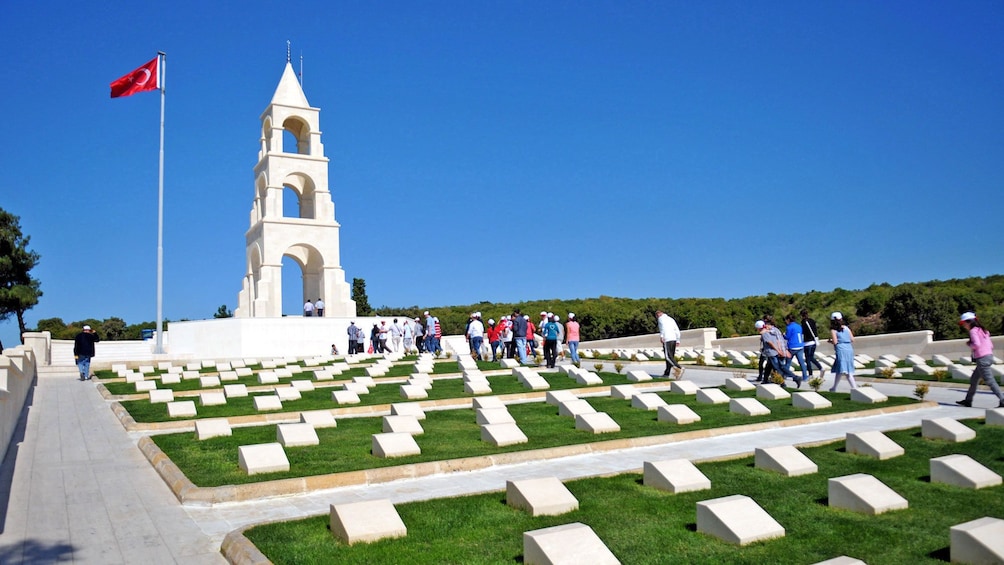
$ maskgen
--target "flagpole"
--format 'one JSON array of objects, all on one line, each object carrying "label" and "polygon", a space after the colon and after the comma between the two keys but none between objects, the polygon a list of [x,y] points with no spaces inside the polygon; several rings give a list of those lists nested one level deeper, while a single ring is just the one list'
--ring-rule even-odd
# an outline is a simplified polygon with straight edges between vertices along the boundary
[{"label": "flagpole", "polygon": [[161,106],[160,111],[160,134],[159,167],[158,221],[157,270],[157,305],[156,309],[157,323],[155,354],[163,354],[163,275],[163,213],[164,191],[164,129],[166,78],[166,53],[159,51],[158,55],[160,59],[158,66],[160,73]]}]

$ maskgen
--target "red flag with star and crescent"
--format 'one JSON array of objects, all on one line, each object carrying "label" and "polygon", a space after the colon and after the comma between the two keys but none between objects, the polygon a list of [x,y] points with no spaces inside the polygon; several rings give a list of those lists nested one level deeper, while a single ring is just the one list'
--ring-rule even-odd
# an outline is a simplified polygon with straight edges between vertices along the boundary
[{"label": "red flag with star and crescent", "polygon": [[158,70],[159,56],[133,71],[117,79],[110,84],[111,90],[111,98],[129,96],[141,92],[158,89],[159,87],[159,75]]}]

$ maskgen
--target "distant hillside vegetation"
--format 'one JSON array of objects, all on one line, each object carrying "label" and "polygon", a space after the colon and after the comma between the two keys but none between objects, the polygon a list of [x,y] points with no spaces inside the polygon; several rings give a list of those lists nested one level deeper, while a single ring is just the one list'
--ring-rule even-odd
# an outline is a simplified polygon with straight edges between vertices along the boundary
[{"label": "distant hillside vegetation", "polygon": [[[582,341],[647,334],[656,332],[654,313],[660,308],[674,317],[682,329],[718,327],[720,337],[754,334],[753,322],[769,312],[779,319],[789,312],[797,315],[801,308],[808,309],[812,317],[824,325],[832,311],[841,311],[857,335],[930,329],[938,340],[965,337],[957,322],[959,313],[974,310],[993,334],[1004,334],[1004,274],[990,276],[896,285],[874,284],[862,290],[835,289],[827,292],[813,291],[803,294],[772,294],[733,299],[711,298],[649,298],[637,299],[602,296],[598,298],[537,300],[518,303],[482,303],[450,306],[415,306],[400,308],[382,306],[374,311],[375,315],[389,317],[419,317],[425,309],[439,317],[446,335],[462,334],[471,311],[481,311],[485,321],[507,314],[518,308],[536,323],[541,310],[555,312],[565,318],[568,312],[575,313],[582,326]],[[154,321],[129,325],[120,318],[112,317],[104,320],[90,319],[66,323],[60,318],[40,319],[36,331],[51,331],[53,339],[72,339],[86,323],[94,327],[104,340],[140,339],[141,330],[155,328]]]},{"label": "distant hillside vegetation", "polygon": [[518,308],[536,323],[540,311],[552,311],[565,317],[568,312],[575,313],[582,326],[582,341],[646,334],[656,332],[654,313],[660,308],[676,319],[682,329],[717,327],[720,337],[754,334],[753,322],[767,312],[779,319],[789,312],[796,314],[805,307],[820,324],[825,324],[831,312],[840,311],[857,335],[930,329],[937,339],[952,339],[966,336],[957,324],[959,313],[973,310],[993,334],[1004,333],[1004,274],[991,276],[895,285],[875,284],[860,290],[835,289],[827,292],[813,291],[802,294],[772,294],[732,299],[714,298],[649,298],[637,299],[602,296],[598,298],[537,300],[515,304],[482,302],[475,304],[450,306],[394,308],[383,306],[374,310],[377,316],[419,317],[424,310],[429,310],[440,318],[445,334],[462,334],[471,311],[481,311],[485,321],[507,314]]}]

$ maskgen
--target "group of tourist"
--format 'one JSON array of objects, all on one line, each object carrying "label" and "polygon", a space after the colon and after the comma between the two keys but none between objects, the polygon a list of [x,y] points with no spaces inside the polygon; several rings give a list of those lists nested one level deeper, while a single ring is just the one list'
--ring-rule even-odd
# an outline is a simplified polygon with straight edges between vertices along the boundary
[{"label": "group of tourist", "polygon": [[[395,317],[389,325],[386,320],[381,320],[380,324],[374,322],[372,327],[369,331],[369,349],[366,348],[366,332],[352,320],[348,325],[348,354],[357,353],[387,353],[399,351],[407,353],[414,351],[423,352],[428,342],[422,338],[428,333],[420,318],[413,320],[406,318],[400,322]],[[435,327],[441,337],[444,331],[439,326],[439,319],[434,319]],[[437,343],[430,351],[435,351],[439,348]]]},{"label": "group of tourist", "polygon": [[522,314],[518,308],[510,314],[501,316],[498,322],[491,317],[485,326],[481,312],[472,312],[465,328],[465,333],[473,359],[488,360],[489,351],[493,362],[497,362],[502,358],[519,358],[521,364],[527,364],[527,357],[536,357],[538,344],[538,331],[540,336],[540,344],[546,367],[554,368],[558,360],[565,359],[563,344],[568,344],[569,358],[573,363],[580,363],[578,351],[580,336],[580,325],[573,313],[567,313],[567,322],[562,324],[560,315],[545,311],[540,312],[539,322],[535,325],[528,314]]},{"label": "group of tourist", "polygon": [[[493,318],[483,324],[481,312],[472,312],[464,332],[474,359],[486,359],[490,350],[492,363],[502,358],[519,358],[521,364],[526,364],[528,356],[536,357],[538,329],[546,367],[554,368],[558,360],[565,359],[562,344],[567,343],[571,362],[578,364],[580,360],[578,353],[580,326],[573,313],[567,313],[567,322],[562,324],[560,315],[545,311],[540,312],[539,325],[534,325],[529,316],[514,308],[512,315],[503,315],[497,323]],[[794,381],[797,388],[813,377],[814,367],[823,376],[823,368],[814,355],[821,340],[816,322],[803,308],[798,322],[791,313],[785,316],[783,334],[772,315],[765,315],[754,323],[761,338],[761,349],[756,382],[769,383],[774,372]],[[390,324],[385,320],[372,324],[369,353],[412,352],[441,353],[442,327],[438,318],[425,311],[425,321],[393,318]],[[991,370],[994,357],[990,335],[972,311],[962,314],[959,323],[968,334],[974,367],[966,397],[956,403],[970,408],[980,380],[984,381],[999,400],[999,407],[1004,407],[1004,396]],[[846,377],[852,389],[858,388],[854,377],[854,336],[840,312],[830,314],[830,334],[826,341],[834,346],[835,360],[832,368],[835,378],[829,392],[835,392],[842,378]],[[680,375],[681,367],[675,358],[676,348],[681,339],[680,327],[673,318],[660,310],[655,313],[667,368],[661,376]],[[73,351],[81,380],[90,380],[90,365],[99,337],[88,325],[75,337]],[[351,320],[348,330],[349,354],[366,352],[367,332]],[[319,299],[314,303],[304,303],[304,316],[324,316],[324,302]],[[793,359],[798,359],[801,375],[796,375],[791,369]],[[338,348],[332,343],[332,355],[338,354]]]},{"label": "group of tourist", "polygon": [[[799,389],[803,382],[813,378],[813,368],[819,369],[821,378],[824,372],[822,366],[815,357],[816,349],[820,341],[816,321],[810,317],[806,309],[801,309],[799,323],[791,313],[784,317],[784,332],[776,325],[774,317],[768,314],[755,322],[755,327],[761,338],[761,349],[759,361],[757,382],[767,383],[771,382],[771,376],[776,372],[784,378],[793,380]],[[853,334],[845,322],[840,312],[833,312],[830,317],[830,337],[826,340],[835,346],[835,361],[833,367],[835,380],[830,392],[835,391],[842,377],[846,377],[852,389],[857,387],[854,376]],[[798,359],[801,375],[796,375],[791,369],[792,361]]]}]

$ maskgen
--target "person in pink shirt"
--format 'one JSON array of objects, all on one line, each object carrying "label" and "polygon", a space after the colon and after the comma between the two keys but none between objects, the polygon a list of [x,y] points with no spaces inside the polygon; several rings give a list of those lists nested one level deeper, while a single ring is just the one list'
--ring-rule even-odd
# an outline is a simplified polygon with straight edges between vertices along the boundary
[{"label": "person in pink shirt", "polygon": [[572,362],[578,365],[581,361],[577,352],[580,339],[580,325],[575,319],[575,313],[568,313],[568,321],[565,325],[565,339],[568,345]]},{"label": "person in pink shirt", "polygon": [[970,337],[968,344],[972,351],[972,359],[976,366],[970,379],[970,386],[964,400],[956,401],[961,406],[971,407],[976,390],[981,379],[988,385],[999,401],[998,407],[1004,407],[1004,397],[995,378],[990,370],[993,363],[993,345],[990,339],[990,333],[981,325],[974,312],[967,312],[961,315],[959,324],[968,331]]}]

